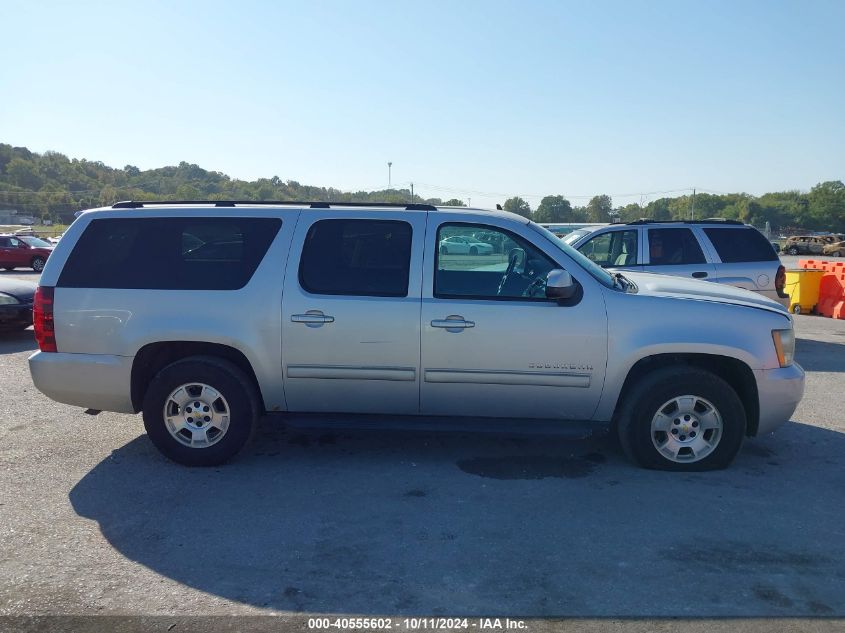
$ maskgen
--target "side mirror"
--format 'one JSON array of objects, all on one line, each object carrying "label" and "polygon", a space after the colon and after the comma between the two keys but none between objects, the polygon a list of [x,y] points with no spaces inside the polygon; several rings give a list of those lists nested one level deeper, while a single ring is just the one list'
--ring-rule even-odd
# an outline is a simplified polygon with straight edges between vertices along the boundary
[{"label": "side mirror", "polygon": [[571,299],[576,293],[578,288],[577,284],[573,279],[570,273],[562,269],[553,269],[548,273],[546,283],[546,297],[551,299],[564,300]]}]

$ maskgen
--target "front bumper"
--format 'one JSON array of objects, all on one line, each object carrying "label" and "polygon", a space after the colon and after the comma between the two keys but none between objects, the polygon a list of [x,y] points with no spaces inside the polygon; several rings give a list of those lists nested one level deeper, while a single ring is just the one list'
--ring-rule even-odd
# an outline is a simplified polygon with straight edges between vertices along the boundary
[{"label": "front bumper", "polygon": [[25,327],[31,325],[33,321],[33,312],[31,303],[27,304],[22,304],[4,305],[0,306],[0,329],[5,328],[10,328]]},{"label": "front bumper", "polygon": [[135,413],[131,399],[131,373],[134,357],[92,354],[37,352],[29,358],[30,372],[36,388],[50,398],[61,403],[87,408],[124,413]]},{"label": "front bumper", "polygon": [[794,363],[788,367],[768,370],[754,370],[758,391],[760,411],[758,428],[756,435],[759,436],[771,432],[789,420],[803,396],[804,388],[805,372],[800,365]]}]

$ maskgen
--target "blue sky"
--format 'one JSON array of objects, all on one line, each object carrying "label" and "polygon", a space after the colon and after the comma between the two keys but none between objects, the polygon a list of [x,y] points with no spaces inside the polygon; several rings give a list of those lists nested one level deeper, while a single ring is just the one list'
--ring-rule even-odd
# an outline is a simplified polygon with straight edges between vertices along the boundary
[{"label": "blue sky", "polygon": [[246,179],[264,176],[353,190],[386,187],[388,160],[392,161],[394,186],[414,181],[421,196],[472,198],[473,205],[488,205],[522,194],[534,207],[545,194],[565,194],[578,203],[597,193],[613,194],[617,205],[640,199],[640,194],[692,188],[721,192],[808,189],[819,181],[845,178],[845,1],[510,2],[440,1],[256,2],[45,2],[0,0],[0,141],[40,151],[51,150],[120,167],[128,163],[147,168],[186,161]]}]

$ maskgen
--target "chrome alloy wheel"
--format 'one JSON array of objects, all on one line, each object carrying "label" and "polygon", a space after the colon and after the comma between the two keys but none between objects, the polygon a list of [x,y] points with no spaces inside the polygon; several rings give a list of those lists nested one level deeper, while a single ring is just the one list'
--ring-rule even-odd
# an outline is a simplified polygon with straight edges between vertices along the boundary
[{"label": "chrome alloy wheel", "polygon": [[188,383],[177,388],[168,396],[164,408],[164,418],[166,426],[172,437],[185,446],[192,448],[205,448],[213,445],[222,439],[228,429],[230,418],[230,410],[227,401],[218,391],[203,383]]},{"label": "chrome alloy wheel", "polygon": [[712,453],[718,445],[723,433],[723,422],[720,414],[713,404],[704,398],[692,395],[682,395],[669,400],[658,409],[651,422],[651,436],[654,447],[668,460],[679,463],[690,463],[700,461]]}]

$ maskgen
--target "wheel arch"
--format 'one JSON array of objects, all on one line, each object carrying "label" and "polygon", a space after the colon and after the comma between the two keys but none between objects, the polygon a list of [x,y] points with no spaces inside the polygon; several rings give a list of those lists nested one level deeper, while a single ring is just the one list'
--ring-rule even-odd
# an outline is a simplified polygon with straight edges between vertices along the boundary
[{"label": "wheel arch", "polygon": [[612,420],[614,425],[627,396],[639,379],[656,370],[674,366],[688,366],[706,370],[725,380],[736,392],[743,404],[747,417],[746,436],[756,436],[759,423],[759,398],[756,381],[752,369],[741,360],[727,356],[698,353],[668,353],[648,356],[637,361],[628,371],[615,406]]},{"label": "wheel arch", "polygon": [[[253,367],[243,352],[233,347],[217,343],[193,341],[162,341],[144,345],[135,355],[131,372],[131,403],[136,412],[141,410],[148,385],[154,376],[167,365],[182,359],[194,356],[211,356],[228,360],[245,372],[252,382],[260,395],[260,385]],[[259,398],[261,405],[263,409],[263,399]]]}]

